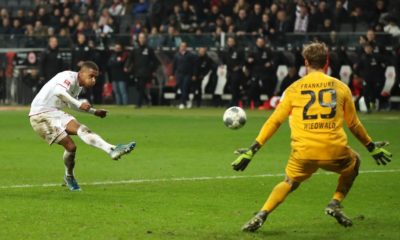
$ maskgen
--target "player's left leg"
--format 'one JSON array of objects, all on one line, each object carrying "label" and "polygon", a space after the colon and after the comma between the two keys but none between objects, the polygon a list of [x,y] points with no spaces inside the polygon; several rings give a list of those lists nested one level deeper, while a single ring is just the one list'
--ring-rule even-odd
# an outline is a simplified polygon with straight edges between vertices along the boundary
[{"label": "player's left leg", "polygon": [[353,151],[351,157],[340,165],[339,169],[333,171],[339,172],[340,174],[337,187],[332,199],[325,209],[325,213],[335,218],[339,224],[345,227],[351,227],[353,223],[350,218],[346,216],[342,209],[341,203],[344,199],[350,190],[358,174],[360,163],[359,155]]},{"label": "player's left leg", "polygon": [[75,160],[76,150],[76,146],[70,136],[66,136],[59,141],[57,139],[57,143],[63,146],[65,150],[63,156],[64,163],[65,167],[65,172],[64,179],[65,183],[70,190],[73,191],[80,191],[81,189],[76,180],[74,174]]},{"label": "player's left leg", "polygon": [[291,156],[286,167],[286,175],[285,180],[277,184],[272,191],[269,196],[267,200],[260,211],[242,227],[242,231],[248,231],[253,232],[260,228],[266,220],[268,215],[283,202],[290,192],[294,191],[299,187],[301,183],[310,177],[318,168],[314,161],[304,161],[295,159]]}]

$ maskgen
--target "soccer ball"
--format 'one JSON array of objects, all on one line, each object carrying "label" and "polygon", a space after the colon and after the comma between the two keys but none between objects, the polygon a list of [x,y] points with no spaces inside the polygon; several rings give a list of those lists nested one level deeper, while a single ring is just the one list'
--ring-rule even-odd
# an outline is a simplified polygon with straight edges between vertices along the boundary
[{"label": "soccer ball", "polygon": [[236,106],[234,106],[225,110],[223,117],[223,121],[225,125],[226,126],[231,129],[238,129],[244,126],[246,122],[247,119],[245,111],[241,108]]}]

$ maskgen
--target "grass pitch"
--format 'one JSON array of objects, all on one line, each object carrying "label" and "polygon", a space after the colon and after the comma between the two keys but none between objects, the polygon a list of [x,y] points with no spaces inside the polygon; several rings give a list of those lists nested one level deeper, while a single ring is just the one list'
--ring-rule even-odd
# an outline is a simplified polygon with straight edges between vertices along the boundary
[{"label": "grass pitch", "polygon": [[252,234],[240,232],[240,228],[263,204],[273,186],[281,180],[290,150],[290,132],[286,122],[255,157],[245,172],[234,172],[229,164],[234,160],[233,149],[250,145],[270,112],[260,111],[247,111],[248,121],[243,129],[234,131],[223,126],[222,119],[223,109],[201,109],[179,110],[167,107],[135,110],[131,107],[121,108],[107,106],[109,117],[102,119],[80,113],[72,113],[81,122],[112,143],[125,143],[132,140],[137,141],[137,148],[119,161],[113,161],[103,152],[86,145],[78,138],[73,138],[78,146],[76,176],[82,188],[83,192],[71,192],[61,185],[64,171],[61,147],[56,145],[50,147],[33,132],[27,116],[28,109],[9,111],[0,111],[0,227],[0,239],[208,239],[396,239],[400,239],[399,189],[400,171],[398,157],[400,153],[400,112],[380,113],[360,116],[373,139],[391,141],[389,148],[395,156],[393,162],[385,167],[377,166],[366,150],[349,134],[350,145],[362,155],[361,172],[344,204],[346,213],[355,219],[353,228],[344,229],[332,218],[324,215],[323,210],[330,199],[336,186],[337,175],[320,172],[304,183],[269,217],[268,222],[257,232]]}]

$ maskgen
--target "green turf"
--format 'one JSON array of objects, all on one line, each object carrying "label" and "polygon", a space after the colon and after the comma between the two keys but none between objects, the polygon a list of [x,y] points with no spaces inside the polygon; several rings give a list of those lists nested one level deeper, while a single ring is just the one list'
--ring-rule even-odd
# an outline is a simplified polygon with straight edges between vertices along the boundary
[{"label": "green turf", "polygon": [[[244,128],[236,131],[228,129],[222,125],[222,109],[202,109],[180,110],[166,107],[135,110],[131,107],[125,108],[109,107],[110,116],[103,119],[80,113],[73,113],[80,121],[112,143],[125,143],[135,139],[138,148],[130,155],[125,156],[119,161],[113,161],[103,152],[85,145],[79,138],[74,138],[78,146],[76,175],[83,188],[82,192],[74,193],[61,186],[42,187],[43,184],[61,184],[63,175],[62,148],[58,146],[49,146],[34,133],[30,126],[26,110],[10,111],[0,111],[0,239],[222,239],[396,239],[400,239],[399,189],[400,169],[397,157],[400,153],[400,112],[380,113],[360,116],[371,136],[378,140],[389,140],[392,145],[389,149],[395,154],[394,162],[385,167],[377,166],[367,152],[353,137],[349,136],[350,144],[362,155],[361,171],[390,170],[394,172],[361,173],[344,204],[346,213],[355,219],[353,228],[346,229],[324,214],[323,210],[335,188],[337,175],[318,174],[306,182],[277,209],[259,232],[252,234],[240,232],[241,226],[261,207],[273,186],[281,180],[281,176],[258,176],[262,174],[282,174],[290,149],[289,127],[285,123],[275,135],[259,153],[245,172],[238,173],[231,170],[230,164],[234,159],[233,150],[238,147],[245,147],[252,143],[262,124],[270,112],[248,111],[248,122]],[[96,182],[116,182],[125,180],[144,180],[132,183],[92,185]],[[250,176],[243,178],[214,178],[219,176]],[[189,180],[189,178],[210,177],[202,180]],[[32,187],[15,187],[24,184],[33,185]]]}]

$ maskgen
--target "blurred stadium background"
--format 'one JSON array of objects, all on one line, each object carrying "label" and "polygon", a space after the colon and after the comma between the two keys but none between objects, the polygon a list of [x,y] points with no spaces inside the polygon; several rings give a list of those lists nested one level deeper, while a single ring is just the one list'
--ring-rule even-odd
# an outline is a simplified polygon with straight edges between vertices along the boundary
[{"label": "blurred stadium background", "polygon": [[[346,82],[353,90],[355,97],[362,95],[362,73],[359,67],[364,53],[363,45],[371,45],[377,60],[378,70],[374,72],[377,84],[377,109],[382,110],[398,109],[400,98],[398,75],[400,65],[399,22],[400,2],[395,0],[212,0],[191,1],[173,0],[168,1],[156,0],[21,0],[0,0],[0,13],[2,20],[0,28],[0,104],[10,104],[27,105],[43,83],[43,72],[46,67],[41,58],[46,50],[49,37],[55,35],[58,39],[58,49],[63,69],[74,69],[75,57],[94,60],[100,65],[103,72],[94,90],[82,96],[97,104],[115,102],[106,90],[105,83],[114,81],[108,73],[107,58],[112,51],[115,43],[122,44],[128,52],[136,47],[138,34],[142,32],[148,34],[148,45],[153,48],[160,63],[154,75],[146,86],[152,105],[176,105],[176,80],[171,78],[173,57],[182,41],[188,42],[189,50],[196,54],[199,47],[206,47],[208,56],[213,60],[214,65],[202,84],[204,105],[228,105],[232,91],[229,76],[220,77],[218,70],[224,63],[223,58],[226,49],[226,39],[230,36],[234,36],[238,47],[244,50],[244,62],[255,48],[256,39],[260,37],[265,39],[266,47],[272,51],[273,67],[268,76],[275,82],[272,90],[266,90],[261,87],[261,100],[265,101],[270,97],[263,91],[272,91],[276,95],[280,94],[280,84],[288,74],[288,70],[294,67],[300,76],[304,73],[302,66],[301,45],[313,40],[324,41],[331,48],[328,73]],[[251,79],[251,74],[244,74],[241,90],[241,99],[244,105],[250,106],[246,85]],[[136,93],[134,74],[130,74],[128,82],[129,103],[135,103]],[[77,43],[78,34],[85,34],[86,40],[80,49]],[[91,59],[94,55],[101,56],[96,59]]]}]

